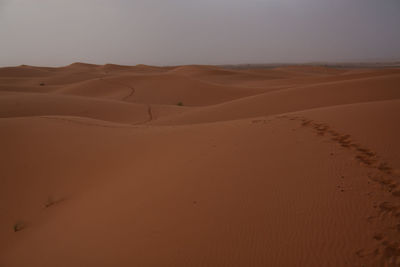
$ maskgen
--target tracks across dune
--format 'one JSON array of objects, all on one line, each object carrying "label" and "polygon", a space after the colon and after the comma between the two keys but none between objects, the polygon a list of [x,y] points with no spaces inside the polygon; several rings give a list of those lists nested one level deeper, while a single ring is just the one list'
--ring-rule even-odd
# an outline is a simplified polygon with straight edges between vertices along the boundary
[{"label": "tracks across dune", "polygon": [[314,121],[301,116],[296,116],[284,115],[279,118],[297,121],[301,123],[301,126],[311,128],[320,136],[331,139],[332,141],[349,150],[353,153],[355,159],[364,166],[375,170],[367,176],[369,180],[379,184],[384,193],[389,193],[389,197],[380,203],[374,204],[374,208],[378,208],[377,214],[368,218],[368,220],[378,220],[388,215],[392,217],[391,224],[382,230],[382,232],[376,233],[372,237],[381,243],[374,248],[369,250],[364,248],[356,252],[359,257],[367,257],[372,258],[378,262],[384,262],[396,265],[400,263],[400,247],[398,241],[400,238],[400,213],[400,173],[395,173],[392,166],[387,162],[381,159],[377,153],[361,144],[355,140],[348,134],[344,134],[339,132],[326,123]]},{"label": "tracks across dune", "polygon": [[[133,96],[135,92],[135,88],[131,86],[121,83],[117,82],[121,85],[129,89],[130,91],[130,93],[121,99],[124,101],[127,100],[132,96]],[[103,78],[101,78],[101,80],[110,84],[113,85],[113,83]]]}]

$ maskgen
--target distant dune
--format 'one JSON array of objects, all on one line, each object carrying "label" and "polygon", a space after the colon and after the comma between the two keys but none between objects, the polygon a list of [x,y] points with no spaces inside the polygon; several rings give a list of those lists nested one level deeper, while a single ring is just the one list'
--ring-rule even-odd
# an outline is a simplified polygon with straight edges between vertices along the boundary
[{"label": "distant dune", "polygon": [[394,66],[318,66],[314,65],[274,66],[203,66],[197,65],[172,67],[101,65],[76,63],[60,68],[25,66],[0,68],[0,266],[8,267],[135,266],[400,266],[400,69]]}]

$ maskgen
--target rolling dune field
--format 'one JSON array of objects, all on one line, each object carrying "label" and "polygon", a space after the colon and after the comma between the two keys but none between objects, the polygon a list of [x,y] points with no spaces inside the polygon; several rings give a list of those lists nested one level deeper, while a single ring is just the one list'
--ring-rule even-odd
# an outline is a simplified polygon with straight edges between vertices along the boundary
[{"label": "rolling dune field", "polygon": [[338,68],[306,65],[269,68],[229,68],[199,65],[170,67],[102,65],[76,63],[60,68],[25,66],[0,68],[0,267],[141,266],[400,266],[400,68]]}]

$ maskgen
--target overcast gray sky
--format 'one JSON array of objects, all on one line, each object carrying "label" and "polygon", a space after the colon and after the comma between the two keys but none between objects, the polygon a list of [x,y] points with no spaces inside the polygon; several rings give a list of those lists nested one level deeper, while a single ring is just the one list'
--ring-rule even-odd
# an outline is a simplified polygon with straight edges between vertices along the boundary
[{"label": "overcast gray sky", "polygon": [[110,63],[133,65],[140,64],[163,65],[190,64],[222,64],[245,63],[378,60],[400,60],[400,0],[0,0],[0,65],[65,65],[79,61],[99,64]]}]

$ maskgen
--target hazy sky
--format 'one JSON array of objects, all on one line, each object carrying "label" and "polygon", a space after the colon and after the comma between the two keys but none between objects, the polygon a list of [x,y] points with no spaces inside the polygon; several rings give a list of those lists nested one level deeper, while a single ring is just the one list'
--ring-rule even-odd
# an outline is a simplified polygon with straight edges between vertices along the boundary
[{"label": "hazy sky", "polygon": [[209,64],[336,61],[383,60],[400,59],[400,0],[139,0],[0,0],[0,65],[64,65],[79,61],[99,64],[110,63],[133,65],[138,64],[166,65],[183,64]]}]

